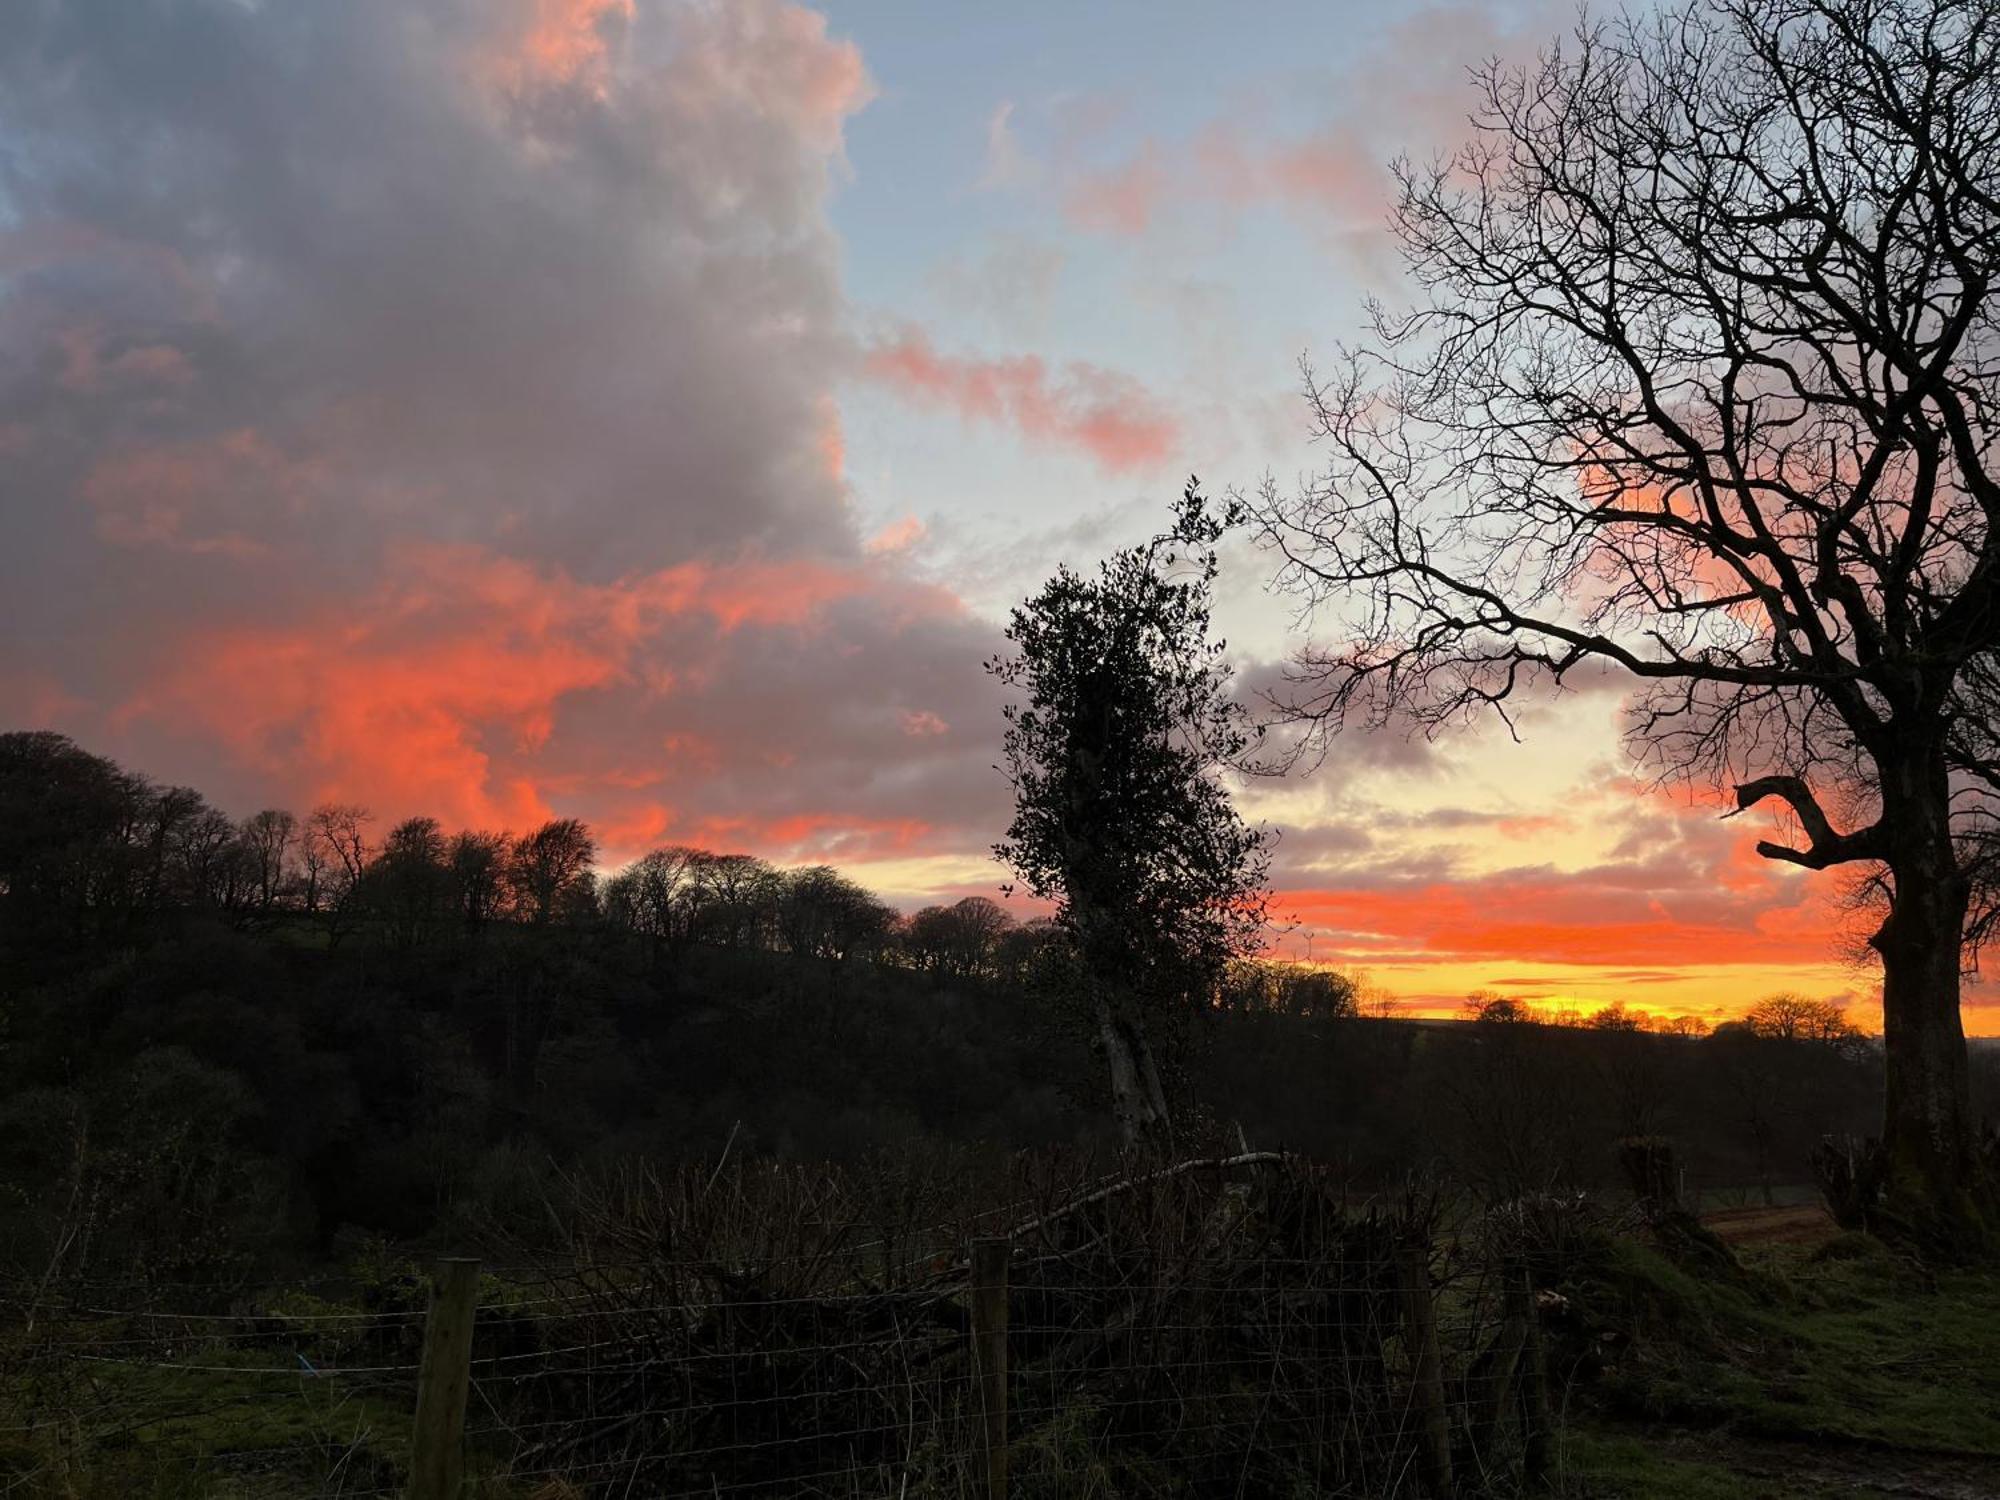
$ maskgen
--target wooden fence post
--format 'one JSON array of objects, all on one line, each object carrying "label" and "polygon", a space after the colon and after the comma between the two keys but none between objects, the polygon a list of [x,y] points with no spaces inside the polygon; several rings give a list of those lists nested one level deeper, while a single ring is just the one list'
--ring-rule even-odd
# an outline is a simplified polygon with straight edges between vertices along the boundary
[{"label": "wooden fence post", "polygon": [[1430,1281],[1428,1244],[1414,1243],[1402,1247],[1400,1257],[1406,1333],[1411,1357],[1413,1401],[1419,1424],[1420,1456],[1425,1478],[1433,1495],[1446,1496],[1452,1491],[1451,1437]]},{"label": "wooden fence post", "polygon": [[1470,1453],[1483,1474],[1490,1472],[1501,1424],[1510,1410],[1523,1409],[1518,1390],[1518,1373],[1526,1352],[1531,1304],[1524,1306],[1517,1279],[1503,1270],[1501,1325],[1493,1343],[1473,1368],[1487,1367],[1482,1389],[1468,1391],[1472,1406]]},{"label": "wooden fence post", "polygon": [[978,1448],[985,1485],[982,1500],[1006,1500],[1008,1492],[1008,1415],[1007,1411],[1008,1277],[1013,1244],[1006,1238],[984,1238],[973,1240],[970,1289],[974,1386],[979,1413]]},{"label": "wooden fence post", "polygon": [[407,1498],[411,1500],[459,1500],[463,1481],[463,1430],[468,1398],[471,1346],[481,1262],[472,1258],[440,1258],[432,1274],[418,1382],[418,1392]]},{"label": "wooden fence post", "polygon": [[1539,1316],[1532,1280],[1524,1269],[1520,1274],[1518,1295],[1525,1320],[1523,1367],[1518,1385],[1523,1431],[1523,1479],[1529,1486],[1540,1485],[1548,1474],[1548,1448],[1551,1423],[1545,1359]]}]

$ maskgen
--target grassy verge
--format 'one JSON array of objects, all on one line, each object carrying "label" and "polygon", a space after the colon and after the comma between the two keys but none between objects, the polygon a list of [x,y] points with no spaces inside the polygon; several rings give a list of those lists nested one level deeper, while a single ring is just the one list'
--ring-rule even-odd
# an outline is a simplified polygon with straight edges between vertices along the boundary
[{"label": "grassy verge", "polygon": [[1577,1289],[1573,1315],[1588,1327],[1569,1339],[1571,1418],[1564,1446],[1564,1489],[1572,1495],[1700,1500],[1712,1494],[1789,1496],[1893,1494],[1956,1497],[2000,1493],[2000,1275],[1962,1271],[1930,1278],[1861,1236],[1837,1236],[1818,1244],[1778,1243],[1743,1252],[1747,1274],[1739,1280],[1694,1278],[1643,1245],[1622,1241]]}]

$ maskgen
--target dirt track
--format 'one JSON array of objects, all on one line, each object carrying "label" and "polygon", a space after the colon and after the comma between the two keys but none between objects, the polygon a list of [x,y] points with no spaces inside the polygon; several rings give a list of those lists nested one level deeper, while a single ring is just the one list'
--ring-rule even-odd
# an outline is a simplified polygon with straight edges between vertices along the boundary
[{"label": "dirt track", "polygon": [[1716,1211],[1703,1216],[1703,1223],[1730,1244],[1742,1246],[1777,1244],[1817,1245],[1831,1238],[1839,1231],[1820,1204],[1804,1204],[1778,1207],[1754,1207]]}]

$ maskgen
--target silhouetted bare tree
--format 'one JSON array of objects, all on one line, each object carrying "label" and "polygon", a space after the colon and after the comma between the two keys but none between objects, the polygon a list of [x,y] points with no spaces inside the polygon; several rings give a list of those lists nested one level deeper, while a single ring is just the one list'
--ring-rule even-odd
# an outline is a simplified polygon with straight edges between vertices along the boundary
[{"label": "silhouetted bare tree", "polygon": [[327,802],[315,807],[308,818],[302,842],[302,860],[306,867],[308,911],[325,909],[331,941],[338,941],[353,920],[362,882],[374,853],[366,832],[373,814],[358,805]]},{"label": "silhouetted bare tree", "polygon": [[1777,1040],[1802,1040],[1842,1046],[1853,1046],[1864,1042],[1864,1033],[1849,1020],[1843,1007],[1833,1002],[1815,999],[1784,991],[1759,1001],[1745,1013],[1743,1020],[1756,1035]]},{"label": "silhouetted bare tree", "polygon": [[828,866],[815,866],[784,873],[777,911],[777,929],[785,948],[794,955],[827,959],[837,963],[879,949],[893,929],[896,913],[866,890]]},{"label": "silhouetted bare tree", "polygon": [[147,781],[79,748],[65,737],[45,730],[0,734],[0,913],[27,928],[67,928],[72,936],[89,924],[114,925],[128,919],[139,902],[139,841],[152,788]]},{"label": "silhouetted bare tree", "polygon": [[966,977],[989,971],[999,940],[1013,924],[1006,910],[988,897],[967,897],[950,905],[930,905],[911,915],[902,926],[902,942],[909,959],[919,968],[939,976]]},{"label": "silhouetted bare tree", "polygon": [[426,816],[407,819],[395,826],[387,836],[381,853],[369,871],[372,904],[386,923],[391,942],[410,948],[429,940],[446,920],[454,904],[448,842],[437,820]]},{"label": "silhouetted bare tree", "polygon": [[764,941],[775,910],[781,877],[768,863],[753,856],[741,853],[712,855],[702,868],[702,876],[709,892],[708,919],[705,930],[710,940],[729,947],[758,944]]},{"label": "silhouetted bare tree", "polygon": [[280,809],[265,809],[244,820],[239,829],[238,839],[245,852],[251,889],[250,898],[259,910],[268,910],[276,906],[285,893],[298,834],[297,820],[291,812]]},{"label": "silhouetted bare tree", "polygon": [[681,953],[700,934],[715,896],[705,874],[716,855],[684,845],[668,845],[650,852],[611,878],[605,889],[606,916],[615,924],[647,938],[656,962]]},{"label": "silhouetted bare tree", "polygon": [[463,830],[452,838],[447,857],[459,916],[468,932],[476,933],[501,914],[505,887],[504,877],[509,843],[503,834]]},{"label": "silhouetted bare tree", "polygon": [[1248,1012],[1259,1012],[1311,1021],[1346,1020],[1359,1015],[1359,987],[1352,976],[1337,971],[1293,962],[1246,959],[1229,964],[1217,999],[1220,1007]]},{"label": "silhouetted bare tree", "polygon": [[516,904],[517,914],[535,925],[545,925],[565,915],[586,896],[596,846],[586,826],[579,819],[553,819],[513,842],[505,875]]},{"label": "silhouetted bare tree", "polygon": [[2000,782],[2000,750],[1979,687],[1991,670],[2000,587],[2000,303],[2000,15],[1977,0],[1697,0],[1661,15],[1590,26],[1530,68],[1483,70],[1471,144],[1429,167],[1402,163],[1394,223],[1418,297],[1412,312],[1374,311],[1371,341],[1311,385],[1320,432],[1333,456],[1324,478],[1291,495],[1267,486],[1258,514],[1288,586],[1337,621],[1348,643],[1302,654],[1292,706],[1314,728],[1398,717],[1427,729],[1508,707],[1521,691],[1610,665],[1638,681],[1629,724],[1636,747],[1662,775],[1720,781],[1741,811],[1775,798],[1800,836],[1758,844],[1763,856],[1816,870],[1857,861],[1883,872],[1887,911],[1871,940],[1884,965],[1886,1128],[1880,1183],[1882,1222],[1949,1245],[1986,1238],[2000,1223],[1970,1117],[1958,977],[1973,877],[1965,839]]}]

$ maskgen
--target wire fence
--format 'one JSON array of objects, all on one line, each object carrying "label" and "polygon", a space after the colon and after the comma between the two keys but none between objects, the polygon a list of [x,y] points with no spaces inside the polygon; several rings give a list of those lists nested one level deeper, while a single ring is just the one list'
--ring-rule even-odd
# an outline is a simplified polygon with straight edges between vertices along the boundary
[{"label": "wire fence", "polygon": [[[467,1496],[1201,1496],[1392,1495],[1513,1488],[1538,1468],[1549,1437],[1531,1269],[1502,1245],[1438,1235],[1435,1203],[1412,1193],[1393,1205],[1349,1205],[1311,1165],[1273,1156],[1126,1175],[998,1222],[987,1212],[892,1235],[750,1215],[694,1223],[680,1198],[596,1221],[618,1229],[529,1263],[492,1265],[480,1280],[454,1443],[463,1447]],[[412,1423],[434,1310],[410,1299],[353,1306],[331,1280],[316,1294],[206,1304],[193,1287],[152,1289],[158,1305],[118,1307],[105,1286],[76,1288],[61,1305],[20,1302],[5,1353],[0,1494],[387,1495],[413,1490]]]}]

